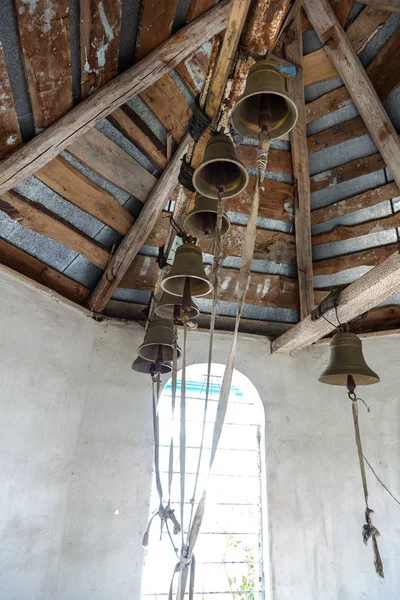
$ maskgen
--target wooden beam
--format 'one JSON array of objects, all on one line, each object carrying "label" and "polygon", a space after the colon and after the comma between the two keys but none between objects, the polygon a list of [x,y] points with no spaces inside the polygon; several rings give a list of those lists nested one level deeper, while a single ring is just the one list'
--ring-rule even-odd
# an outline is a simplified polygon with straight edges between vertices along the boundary
[{"label": "wooden beam", "polygon": [[88,289],[76,282],[20,249],[1,239],[0,240],[0,263],[43,285],[51,289],[72,301],[78,304],[83,304],[87,299],[90,293]]},{"label": "wooden beam", "polygon": [[34,202],[27,199],[13,191],[1,195],[0,202],[0,210],[6,213],[9,217],[18,222],[21,226],[53,239],[80,254],[86,258],[101,269],[105,268],[109,260],[109,253],[104,247],[68,222],[49,210],[38,202]]},{"label": "wooden beam", "polygon": [[386,165],[380,154],[375,154],[363,158],[357,159],[313,176],[310,178],[311,188],[311,193],[358,177],[364,175],[384,169]]},{"label": "wooden beam", "polygon": [[366,134],[368,130],[361,117],[356,117],[321,131],[308,137],[307,142],[308,153],[311,154],[318,152]]},{"label": "wooden beam", "polygon": [[76,206],[95,217],[100,221],[105,224],[124,235],[128,232],[134,221],[134,217],[118,201],[114,196],[93,182],[70,164],[63,156],[58,156],[41,169],[35,173],[35,177],[64,198]]},{"label": "wooden beam", "polygon": [[386,200],[389,200],[400,195],[399,189],[395,183],[389,183],[374,189],[364,192],[352,197],[339,201],[333,203],[329,205],[312,211],[311,214],[312,225],[325,222],[355,211],[375,205]]},{"label": "wooden beam", "polygon": [[380,99],[386,99],[400,83],[400,69],[395,58],[399,56],[400,48],[400,30],[398,29],[381,50],[366,70],[369,77],[373,83],[375,89]]},{"label": "wooden beam", "polygon": [[118,58],[120,33],[122,0],[80,0],[80,42],[81,64],[81,96],[83,100],[100,87],[116,76],[118,72]]},{"label": "wooden beam", "polygon": [[[306,130],[304,84],[303,68],[301,68],[294,79],[288,79],[288,91],[297,106],[298,112],[297,123],[290,133],[292,153],[293,171],[295,183],[295,233],[301,319],[310,314],[314,307],[311,235],[311,199]],[[291,27],[290,34],[290,40],[285,46],[285,57],[295,64],[303,67],[303,52],[301,18],[300,13],[298,12]]]},{"label": "wooden beam", "polygon": [[178,32],[148,56],[101,88],[86,100],[78,105],[42,133],[1,162],[0,194],[8,190],[43,166],[101,120],[132,97],[139,94],[166,74],[188,56],[192,54],[207,41],[226,27],[231,4],[231,0],[224,0],[201,17]]},{"label": "wooden beam", "polygon": [[191,0],[186,19],[188,23],[196,19],[214,6],[216,0]]},{"label": "wooden beam", "polygon": [[136,45],[135,56],[135,61],[142,59],[168,39],[170,37],[178,0],[165,0],[160,3],[159,0],[143,0],[140,15],[139,28]]},{"label": "wooden beam", "polygon": [[312,236],[312,242],[313,246],[328,243],[341,241],[374,233],[384,231],[398,227],[400,227],[400,213],[396,213],[387,216],[374,219],[355,225],[338,225],[331,230],[323,233],[317,234]]},{"label": "wooden beam", "polygon": [[342,290],[338,296],[336,308],[328,310],[325,314],[326,319],[322,318],[312,322],[311,316],[306,317],[287,332],[272,342],[272,352],[290,353],[308,346],[334,330],[335,326],[327,322],[337,323],[336,316],[336,310],[340,322],[346,323],[378,305],[397,293],[400,287],[400,253],[396,252],[379,265],[373,268],[359,279]]},{"label": "wooden beam", "polygon": [[[386,11],[371,7],[366,7],[355,19],[346,30],[346,34],[354,50],[359,54],[369,41],[386,21],[390,14]],[[306,85],[312,84],[334,78],[339,76],[336,68],[324,48],[322,48],[307,55],[304,59],[304,68]]]},{"label": "wooden beam", "polygon": [[36,0],[33,5],[29,5],[23,0],[15,0],[15,13],[19,31],[26,76],[30,97],[35,128],[39,131],[53,123],[72,108],[72,77],[70,35],[69,0],[60,0],[51,4],[46,0]]},{"label": "wooden beam", "polygon": [[136,198],[143,202],[145,201],[155,184],[157,179],[143,167],[125,151],[95,128],[88,131],[75,142],[68,147],[67,151],[83,163],[119,187],[130,193]]},{"label": "wooden beam", "polygon": [[305,0],[305,8],[308,16],[322,42],[325,44],[326,51],[334,63],[371,135],[396,183],[400,188],[400,141],[396,132],[352,46],[333,12],[327,0]]},{"label": "wooden beam", "polygon": [[0,160],[17,148],[22,142],[22,138],[20,132],[17,115],[5,60],[2,45],[0,41]]},{"label": "wooden beam", "polygon": [[249,14],[243,35],[241,41],[241,46],[245,47],[246,51],[253,56],[265,56],[268,51],[274,49],[278,37],[281,31],[282,26],[291,4],[290,0],[278,0],[268,1],[253,1],[250,8]]},{"label": "wooden beam", "polygon": [[182,157],[186,151],[190,134],[186,134],[171,161],[162,174],[154,187],[136,221],[114,254],[101,279],[89,299],[89,305],[95,312],[101,312],[111,297],[113,292],[118,286],[123,276],[142,246],[146,241],[152,230],[170,194],[175,187],[180,168]]},{"label": "wooden beam", "polygon": [[359,0],[364,4],[384,10],[396,12],[400,12],[400,0]]},{"label": "wooden beam", "polygon": [[397,244],[388,244],[388,245],[376,247],[346,255],[338,256],[315,262],[313,264],[314,275],[328,275],[336,273],[361,266],[368,266],[373,267],[379,264],[385,260],[397,250]]}]

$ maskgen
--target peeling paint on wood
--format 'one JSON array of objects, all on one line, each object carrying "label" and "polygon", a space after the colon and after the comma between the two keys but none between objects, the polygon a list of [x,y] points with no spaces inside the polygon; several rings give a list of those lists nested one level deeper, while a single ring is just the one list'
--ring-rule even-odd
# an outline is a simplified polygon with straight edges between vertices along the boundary
[{"label": "peeling paint on wood", "polygon": [[379,264],[385,260],[396,251],[397,246],[395,243],[383,246],[377,247],[347,255],[340,256],[320,261],[314,262],[313,265],[314,275],[323,275],[334,274],[345,270],[362,266],[369,266],[373,267]]},{"label": "peeling paint on wood", "polygon": [[0,160],[20,145],[22,141],[10,83],[4,56],[2,44],[0,42]]},{"label": "peeling paint on wood", "polygon": [[400,227],[400,212],[377,219],[371,220],[360,224],[347,226],[339,225],[335,227],[330,231],[312,236],[312,242],[313,246],[330,242],[337,242],[374,233],[377,233],[398,227]]},{"label": "peeling paint on wood", "polygon": [[32,0],[28,3],[24,0],[15,0],[16,14],[20,37],[26,75],[32,108],[35,128],[38,131],[49,126],[72,108],[72,83],[70,37],[69,6],[68,0]]},{"label": "peeling paint on wood", "polygon": [[354,160],[324,172],[317,174],[310,178],[311,188],[311,192],[315,192],[321,189],[353,179],[362,175],[365,175],[382,169],[386,166],[380,154],[379,153],[370,156]]},{"label": "peeling paint on wood", "polygon": [[121,12],[122,0],[80,0],[80,15],[81,19],[80,36],[81,60],[81,94],[83,99],[117,75],[118,67],[118,58]]}]

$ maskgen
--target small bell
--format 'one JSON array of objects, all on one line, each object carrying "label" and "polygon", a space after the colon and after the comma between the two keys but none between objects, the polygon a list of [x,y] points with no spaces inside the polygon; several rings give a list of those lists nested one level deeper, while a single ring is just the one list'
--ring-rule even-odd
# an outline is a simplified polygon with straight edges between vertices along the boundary
[{"label": "small bell", "polygon": [[153,375],[153,374],[157,373],[157,366],[159,374],[166,374],[172,372],[172,367],[171,363],[167,362],[161,363],[163,364],[158,365],[154,362],[149,361],[143,358],[139,355],[135,360],[132,365],[132,370],[140,373],[149,374]]},{"label": "small bell", "polygon": [[230,198],[240,193],[246,188],[249,178],[248,172],[243,164],[237,157],[234,146],[229,137],[222,132],[210,138],[205,149],[203,160],[196,169],[193,175],[193,185],[199,193],[209,198],[217,199],[222,190],[224,198]]},{"label": "small bell", "polygon": [[319,377],[319,381],[327,384],[348,387],[348,376],[352,376],[356,386],[373,384],[379,382],[379,378],[377,374],[370,369],[366,363],[362,351],[362,343],[360,339],[356,334],[348,332],[339,332],[334,335],[330,344],[331,351],[330,360],[328,366]]},{"label": "small bell", "polygon": [[161,286],[164,291],[176,296],[184,297],[190,307],[190,297],[203,296],[207,294],[212,290],[212,286],[206,274],[204,269],[201,250],[192,243],[186,242],[177,248],[173,264],[168,274],[161,283]]},{"label": "small bell", "polygon": [[[216,231],[218,207],[217,202],[215,199],[205,197],[200,194],[196,194],[194,207],[187,215],[183,223],[183,227],[187,233],[196,238],[199,239],[211,240],[216,238]],[[224,235],[230,229],[230,222],[225,212],[222,217],[221,231],[221,235]]]},{"label": "small bell", "polygon": [[[180,322],[183,320],[184,312],[182,305],[183,303],[183,297],[181,297],[164,292],[160,302],[155,309],[155,314],[160,317]],[[189,320],[196,318],[200,312],[192,300],[189,310],[186,312]]]},{"label": "small bell", "polygon": [[[146,333],[144,341],[138,349],[139,356],[153,363],[157,363],[157,366],[173,361],[174,323],[170,320],[154,317],[150,323]],[[178,346],[178,359],[182,352]]]},{"label": "small bell", "polygon": [[278,138],[287,134],[296,124],[298,112],[295,104],[286,92],[285,85],[285,79],[281,73],[278,65],[271,60],[262,60],[254,64],[249,71],[244,92],[242,96],[236,104],[232,114],[232,123],[234,128],[245,137],[258,140],[261,131],[267,131],[270,139]]}]

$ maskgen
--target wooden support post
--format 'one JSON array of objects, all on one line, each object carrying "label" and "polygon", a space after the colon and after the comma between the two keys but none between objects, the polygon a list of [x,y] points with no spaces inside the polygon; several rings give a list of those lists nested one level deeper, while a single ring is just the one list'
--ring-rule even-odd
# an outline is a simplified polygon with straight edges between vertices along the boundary
[{"label": "wooden support post", "polygon": [[330,5],[328,0],[305,0],[304,5],[308,17],[313,26],[324,45],[327,53],[335,65],[369,131],[396,183],[400,188],[400,140],[395,130],[349,40],[338,21]]},{"label": "wooden support post", "polygon": [[[300,68],[295,79],[288,79],[288,90],[298,109],[298,117],[296,125],[290,133],[294,179],[295,179],[295,233],[300,303],[300,318],[304,318],[311,313],[314,307],[313,277],[312,264],[311,223],[310,179],[309,174],[306,126],[303,68]],[[285,45],[286,58],[301,67],[303,54],[301,16],[298,12],[288,34],[290,42]]]},{"label": "wooden support post", "polygon": [[150,234],[171,192],[175,188],[182,158],[186,151],[190,134],[186,134],[170,162],[160,177],[146,201],[144,206],[134,224],[114,254],[101,279],[89,299],[89,307],[96,312],[101,312],[105,307],[112,294],[119,284],[127,270]]},{"label": "wooden support post", "polygon": [[347,323],[367,311],[382,303],[400,290],[400,253],[397,251],[382,263],[372,269],[359,279],[341,291],[336,302],[336,308],[329,309],[325,314],[326,319],[322,317],[314,321],[309,316],[302,320],[288,331],[272,342],[272,352],[290,353],[308,346],[333,331],[335,327],[329,321],[336,325],[338,317],[341,323]]},{"label": "wooden support post", "polygon": [[207,41],[226,27],[231,6],[230,0],[223,0],[222,2],[171,37],[163,44],[135,65],[114,79],[78,105],[39,135],[13,153],[1,162],[0,179],[0,193],[7,191],[45,165],[79,137],[132,97],[139,94],[166,74],[186,58],[192,54]]}]

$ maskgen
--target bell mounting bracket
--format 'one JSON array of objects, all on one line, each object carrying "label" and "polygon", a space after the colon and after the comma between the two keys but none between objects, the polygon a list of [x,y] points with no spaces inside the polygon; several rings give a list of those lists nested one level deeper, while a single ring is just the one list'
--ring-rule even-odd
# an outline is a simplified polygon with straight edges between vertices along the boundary
[{"label": "bell mounting bracket", "polygon": [[315,321],[321,318],[328,311],[337,307],[337,304],[341,290],[341,288],[335,288],[311,313],[311,320]]}]

